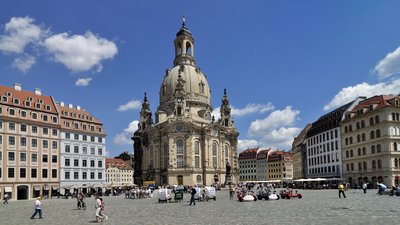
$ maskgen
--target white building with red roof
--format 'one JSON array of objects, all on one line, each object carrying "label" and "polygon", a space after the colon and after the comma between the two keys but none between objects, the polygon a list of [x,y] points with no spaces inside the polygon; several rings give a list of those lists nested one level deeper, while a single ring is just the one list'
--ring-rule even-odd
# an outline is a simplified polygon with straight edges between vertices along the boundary
[{"label": "white building with red roof", "polygon": [[60,113],[61,136],[60,171],[61,172],[60,179],[61,191],[70,190],[77,190],[82,188],[83,192],[90,191],[86,187],[97,187],[101,186],[105,187],[105,178],[106,136],[102,122],[100,121],[88,112],[79,106],[74,107],[72,104],[66,105],[62,102],[56,105]]},{"label": "white building with red roof", "polygon": [[106,159],[106,183],[108,187],[121,187],[121,186],[134,184],[133,179],[133,167],[121,159],[107,158]]}]

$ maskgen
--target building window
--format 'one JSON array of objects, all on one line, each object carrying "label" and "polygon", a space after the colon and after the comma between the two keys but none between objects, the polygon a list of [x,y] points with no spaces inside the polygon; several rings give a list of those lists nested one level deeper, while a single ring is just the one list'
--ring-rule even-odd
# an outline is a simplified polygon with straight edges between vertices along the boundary
[{"label": "building window", "polygon": [[37,120],[38,116],[37,113],[32,113],[32,119]]},{"label": "building window", "polygon": [[52,141],[52,149],[57,149],[58,147],[58,142],[56,141]]},{"label": "building window", "polygon": [[48,135],[48,128],[43,128],[43,135]]},{"label": "building window", "polygon": [[87,147],[82,147],[82,154],[87,154]]},{"label": "building window", "polygon": [[52,134],[53,136],[57,136],[58,132],[57,129],[52,129]]},{"label": "building window", "polygon": [[177,168],[183,168],[183,155],[177,155]]},{"label": "building window", "polygon": [[9,115],[14,116],[15,116],[15,110],[13,109],[9,109]]},{"label": "building window", "polygon": [[79,146],[74,146],[74,153],[79,154]]},{"label": "building window", "polygon": [[26,178],[26,168],[20,168],[20,172],[19,177],[22,178]]},{"label": "building window", "polygon": [[214,142],[212,145],[212,154],[213,160],[212,158],[213,167],[216,168],[217,166],[217,152],[218,150],[217,143]]},{"label": "building window", "polygon": [[85,159],[83,160],[82,161],[82,167],[87,167],[87,160]]},{"label": "building window", "polygon": [[87,172],[82,172],[82,179],[85,179],[83,180],[87,179]]},{"label": "building window", "polygon": [[21,124],[20,127],[20,131],[22,132],[26,132],[27,130],[27,125],[25,124]]},{"label": "building window", "polygon": [[102,143],[102,137],[98,137],[98,143]]},{"label": "building window", "polygon": [[[225,157],[229,157],[229,146],[227,145],[225,145]],[[324,146],[325,146],[325,145],[324,144]]]},{"label": "building window", "polygon": [[65,133],[65,137],[66,139],[70,139],[70,133]]},{"label": "building window", "polygon": [[375,137],[375,133],[376,132],[372,131],[370,133],[370,139],[374,139]]},{"label": "building window", "polygon": [[32,139],[31,142],[31,146],[34,148],[36,148],[38,144],[37,141],[37,139]]},{"label": "building window", "polygon": [[93,136],[90,137],[91,142],[95,142],[95,137]]},{"label": "building window", "polygon": [[57,155],[52,155],[52,163],[57,163],[58,159],[57,161]]},{"label": "building window", "polygon": [[65,152],[68,153],[70,152],[70,145],[65,145]]},{"label": "building window", "polygon": [[381,145],[379,143],[377,146],[377,153],[380,153],[381,151]]},{"label": "building window", "polygon": [[196,182],[199,184],[203,183],[202,182],[201,175],[197,175],[196,178]]},{"label": "building window", "polygon": [[103,155],[103,153],[102,149],[99,148],[98,151],[98,155]]},{"label": "building window", "polygon": [[37,168],[31,168],[31,178],[37,178]]},{"label": "building window", "polygon": [[43,154],[42,157],[42,161],[43,163],[47,163],[48,161],[48,155],[47,154]]},{"label": "building window", "polygon": [[95,167],[95,162],[96,161],[92,160],[90,162],[90,167]]},{"label": "building window", "polygon": [[74,172],[74,180],[78,180],[79,178],[79,172]]},{"label": "building window", "polygon": [[32,153],[31,156],[31,162],[37,162],[37,153]]},{"label": "building window", "polygon": [[102,161],[99,160],[98,163],[98,167],[101,168],[102,168]]},{"label": "building window", "polygon": [[168,168],[169,164],[169,147],[167,143],[164,143],[163,150],[163,158],[164,158],[163,163],[163,165],[164,163],[163,168]]},{"label": "building window", "polygon": [[20,161],[21,161],[25,162],[26,160],[26,153],[25,152],[21,152],[20,155]]},{"label": "building window", "polygon": [[95,179],[95,174],[96,173],[92,172],[90,174],[90,179]]},{"label": "building window", "polygon": [[91,155],[95,155],[95,148],[91,148]]},{"label": "building window", "polygon": [[102,179],[102,172],[99,172],[98,175],[98,179]]},{"label": "building window", "polygon": [[8,152],[8,161],[15,161],[15,152]]},{"label": "building window", "polygon": [[65,166],[69,167],[70,165],[70,159],[65,159]]},{"label": "building window", "polygon": [[74,159],[74,167],[79,167],[79,159]]},{"label": "building window", "polygon": [[195,168],[200,168],[200,156],[195,156]]},{"label": "building window", "polygon": [[48,169],[42,169],[42,178],[48,178]]},{"label": "building window", "polygon": [[377,114],[375,117],[375,123],[379,123],[380,121],[379,116]]},{"label": "building window", "polygon": [[376,138],[379,138],[381,134],[380,135],[380,130],[378,130],[380,129],[376,130]]},{"label": "building window", "polygon": [[74,134],[74,138],[75,140],[79,140],[79,135],[78,134]]},{"label": "building window", "polygon": [[68,180],[70,179],[70,172],[66,171],[65,174],[65,179]]},{"label": "building window", "polygon": [[57,178],[57,173],[58,175],[57,169],[52,169],[52,178]]},{"label": "building window", "polygon": [[9,126],[9,130],[11,131],[15,131],[15,123],[11,123],[10,121]]},{"label": "building window", "polygon": [[83,141],[87,141],[87,136],[86,135],[82,135]]},{"label": "building window", "polygon": [[15,176],[15,168],[8,168],[8,178],[14,178]]}]

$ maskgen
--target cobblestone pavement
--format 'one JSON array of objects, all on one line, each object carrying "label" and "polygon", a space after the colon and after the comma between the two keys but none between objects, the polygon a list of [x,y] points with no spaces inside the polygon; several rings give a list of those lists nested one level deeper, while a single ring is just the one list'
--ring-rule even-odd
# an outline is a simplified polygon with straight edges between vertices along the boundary
[{"label": "cobblestone pavement", "polygon": [[[380,196],[376,195],[376,190],[368,190],[368,194],[356,193],[346,191],[347,198],[338,199],[338,190],[322,190],[308,191],[299,190],[305,196],[301,199],[280,200],[274,201],[238,202],[237,199],[231,202],[227,191],[217,191],[217,201],[199,202],[194,206],[189,206],[190,195],[185,193],[183,203],[158,203],[158,198],[156,192],[153,199],[125,199],[121,196],[117,197],[105,197],[106,205],[105,213],[110,218],[102,224],[122,225],[129,224],[240,224],[310,224],[332,224],[349,225],[353,224],[394,225],[400,224],[400,197]],[[88,206],[86,211],[76,209],[76,199],[43,199],[43,220],[35,219],[29,219],[33,212],[34,201],[14,201],[0,207],[0,225],[9,225],[40,224],[47,225],[70,225],[95,224],[94,198],[87,198],[86,202]]]}]

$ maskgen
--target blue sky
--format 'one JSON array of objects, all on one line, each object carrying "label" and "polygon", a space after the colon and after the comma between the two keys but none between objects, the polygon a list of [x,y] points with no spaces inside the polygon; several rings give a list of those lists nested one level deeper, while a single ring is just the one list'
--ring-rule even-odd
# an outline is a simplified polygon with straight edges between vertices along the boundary
[{"label": "blue sky", "polygon": [[307,123],[313,122],[320,116],[353,99],[358,95],[371,96],[378,94],[400,94],[400,30],[398,24],[400,20],[400,1],[394,1],[224,1],[133,1],[125,0],[103,1],[76,0],[68,1],[52,1],[6,0],[0,2],[0,84],[10,86],[15,82],[22,84],[24,90],[42,89],[43,94],[54,96],[56,100],[81,106],[103,122],[107,133],[107,151],[112,157],[125,150],[133,151],[128,139],[135,128],[144,92],[148,93],[153,114],[159,103],[159,88],[166,68],[171,68],[174,56],[173,40],[181,25],[182,15],[186,16],[187,25],[195,39],[195,55],[198,65],[207,76],[212,92],[212,106],[218,110],[223,93],[223,88],[227,88],[234,115],[235,124],[239,131],[239,152],[248,147],[271,147],[288,150],[293,139]]}]

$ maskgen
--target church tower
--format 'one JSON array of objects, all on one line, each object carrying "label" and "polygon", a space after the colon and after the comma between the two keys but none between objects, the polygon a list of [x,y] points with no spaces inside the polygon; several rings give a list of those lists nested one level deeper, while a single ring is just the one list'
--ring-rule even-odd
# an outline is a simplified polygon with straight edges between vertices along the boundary
[{"label": "church tower", "polygon": [[[139,128],[134,135],[135,162],[140,166],[141,174],[135,172],[135,180],[155,180],[158,185],[167,185],[181,184],[190,185],[197,184],[210,185],[214,183],[224,183],[227,163],[231,164],[232,170],[233,182],[237,181],[237,139],[239,134],[234,127],[228,98],[225,90],[221,108],[221,118],[218,122],[214,121],[211,115],[213,109],[211,105],[211,91],[206,77],[196,65],[194,54],[194,39],[186,24],[185,18],[183,18],[182,26],[176,35],[174,42],[175,55],[172,68],[166,70],[161,83],[159,95],[160,99],[159,105],[155,114],[155,123],[153,123],[149,106],[146,95],[141,109]],[[143,153],[139,160],[136,156],[136,152]]]}]

